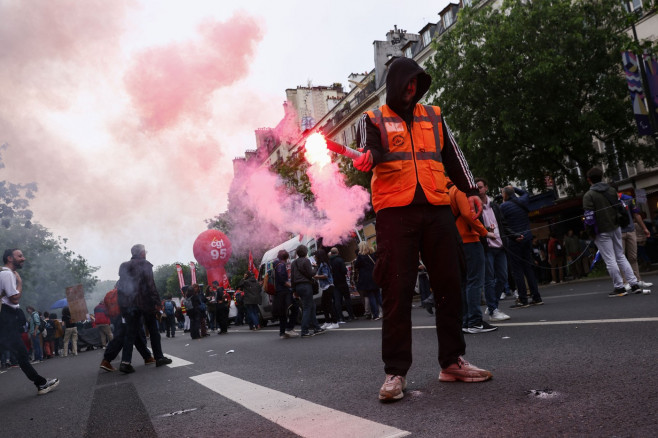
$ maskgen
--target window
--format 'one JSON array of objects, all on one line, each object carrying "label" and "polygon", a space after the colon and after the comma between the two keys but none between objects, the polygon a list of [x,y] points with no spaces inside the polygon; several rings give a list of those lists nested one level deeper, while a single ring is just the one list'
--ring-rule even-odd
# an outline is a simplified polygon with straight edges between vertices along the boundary
[{"label": "window", "polygon": [[642,0],[623,0],[624,2],[624,7],[630,12],[640,10],[642,9]]},{"label": "window", "polygon": [[405,53],[404,54],[406,58],[413,58],[413,54],[412,51],[411,46],[410,46],[405,49]]},{"label": "window", "polygon": [[452,11],[448,11],[442,18],[443,18],[443,23],[445,28],[447,29],[453,22]]},{"label": "window", "polygon": [[463,7],[468,7],[472,5],[472,0],[463,0],[462,3],[463,3]]},{"label": "window", "polygon": [[431,35],[430,30],[426,30],[422,35],[423,47],[425,47],[429,45],[431,41]]}]

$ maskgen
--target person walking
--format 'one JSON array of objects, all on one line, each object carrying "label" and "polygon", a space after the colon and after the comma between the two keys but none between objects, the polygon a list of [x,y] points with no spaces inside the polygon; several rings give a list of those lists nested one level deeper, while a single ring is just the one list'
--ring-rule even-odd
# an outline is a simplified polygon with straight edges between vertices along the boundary
[{"label": "person walking", "polygon": [[3,256],[4,265],[0,273],[0,351],[7,351],[16,358],[21,369],[27,378],[36,386],[38,395],[42,395],[51,391],[60,384],[57,378],[48,379],[41,376],[30,363],[29,354],[21,338],[20,332],[26,321],[25,316],[20,306],[23,288],[22,279],[18,272],[22,267],[26,259],[20,249],[12,248],[4,251]]},{"label": "person walking", "polygon": [[[587,171],[587,180],[591,184],[590,188],[583,197],[583,208],[585,212],[585,224],[593,233],[595,243],[606,265],[607,270],[613,282],[613,289],[607,296],[614,297],[626,296],[629,290],[638,294],[650,294],[651,290],[640,285],[624,253],[621,238],[621,220],[625,212],[618,210],[623,208],[618,198],[616,190],[608,184],[603,182],[603,172],[600,168],[594,167]],[[625,286],[624,277],[630,286],[627,290]]]},{"label": "person walking", "polygon": [[329,258],[329,262],[331,269],[334,287],[334,299],[333,299],[336,315],[339,323],[345,323],[345,320],[343,316],[343,305],[344,305],[348,314],[347,321],[350,321],[355,319],[349,288],[347,281],[347,268],[345,264],[345,260],[340,256],[337,248],[333,247],[330,251]]},{"label": "person walking", "polygon": [[152,264],[146,260],[146,250],[143,244],[136,244],[131,249],[131,259],[121,264],[119,271],[119,280],[117,284],[118,301],[125,324],[126,333],[122,353],[122,358],[119,370],[124,373],[131,373],[135,371],[131,364],[133,348],[142,320],[148,331],[151,345],[156,361],[156,368],[172,363],[171,359],[164,356],[161,347],[161,339],[157,324],[156,312],[160,312],[161,300],[154,282]]},{"label": "person walking", "polygon": [[371,182],[372,203],[376,216],[376,230],[378,246],[378,258],[374,273],[376,281],[383,289],[382,357],[386,376],[378,395],[381,402],[403,399],[407,373],[412,363],[412,336],[411,309],[417,273],[419,251],[428,271],[431,284],[435,293],[437,333],[439,351],[440,381],[486,381],[493,375],[463,360],[465,344],[461,328],[461,287],[460,274],[463,263],[463,252],[451,210],[444,170],[448,172],[457,186],[468,195],[469,204],[475,216],[480,214],[481,206],[475,182],[464,158],[444,120],[439,107],[418,104],[430,87],[431,77],[411,58],[397,58],[390,64],[386,78],[386,104],[375,110],[366,112],[358,123],[357,142],[364,154],[353,162],[356,169],[364,172],[373,171]]},{"label": "person walking", "polygon": [[102,348],[106,348],[107,343],[111,341],[113,336],[110,327],[111,322],[109,317],[108,317],[106,308],[102,299],[99,304],[94,308],[94,312],[95,324],[98,329],[101,341]]}]

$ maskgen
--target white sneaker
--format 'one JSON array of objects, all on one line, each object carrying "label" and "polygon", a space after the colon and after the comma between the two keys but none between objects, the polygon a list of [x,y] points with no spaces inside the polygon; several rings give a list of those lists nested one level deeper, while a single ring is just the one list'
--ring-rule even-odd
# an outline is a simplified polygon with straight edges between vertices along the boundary
[{"label": "white sneaker", "polygon": [[499,299],[502,300],[504,300],[505,299],[507,295],[506,295],[504,291],[502,294],[501,292],[501,295]]},{"label": "white sneaker", "polygon": [[515,299],[518,299],[519,297],[518,290],[514,290],[513,294]]},{"label": "white sneaker", "polygon": [[642,288],[648,288],[654,285],[653,284],[653,283],[641,281],[638,281],[637,285]]},{"label": "white sneaker", "polygon": [[330,324],[327,328],[328,329],[338,329],[340,327],[338,323],[332,323],[334,324]]},{"label": "white sneaker", "polygon": [[486,307],[484,313],[485,315],[489,315],[489,311],[488,307]]},{"label": "white sneaker", "polygon": [[326,322],[328,323],[324,323],[321,327],[321,329],[325,330],[332,324],[330,323]]},{"label": "white sneaker", "polygon": [[285,334],[286,335],[291,338],[295,337],[299,337],[299,333],[297,332],[293,329],[286,331]]},{"label": "white sneaker", "polygon": [[504,313],[498,309],[495,309],[488,319],[491,321],[502,321],[510,319],[510,316]]}]

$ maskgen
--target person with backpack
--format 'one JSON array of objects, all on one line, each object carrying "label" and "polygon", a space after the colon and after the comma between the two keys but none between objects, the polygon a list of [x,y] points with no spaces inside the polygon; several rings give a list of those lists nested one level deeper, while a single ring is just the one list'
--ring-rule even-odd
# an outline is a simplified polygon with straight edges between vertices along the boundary
[{"label": "person with backpack", "polygon": [[[121,312],[118,303],[117,289],[116,287],[105,295],[103,302],[113,329],[113,337],[107,345],[103,357],[100,368],[106,371],[111,372],[116,371],[111,362],[116,358],[123,348],[126,329],[125,324],[122,320]],[[155,364],[156,362],[147,346],[145,332],[141,323],[134,345],[137,350],[144,360],[145,365]]]},{"label": "person with backpack", "polygon": [[63,357],[67,357],[69,349],[69,342],[73,343],[72,344],[72,351],[75,357],[78,355],[78,331],[76,322],[73,321],[70,310],[68,306],[65,306],[62,311],[62,320],[64,324],[65,328],[63,343]]},{"label": "person with backpack", "polygon": [[[628,217],[618,197],[616,190],[608,184],[603,182],[603,172],[600,168],[594,167],[587,171],[587,180],[591,184],[590,188],[583,197],[584,221],[585,225],[594,235],[594,241],[606,265],[607,270],[613,282],[613,291],[607,295],[611,297],[619,297],[627,295],[628,291],[638,294],[650,294],[651,290],[640,285],[624,253],[621,238],[621,230],[622,220],[626,219],[626,226],[628,222]],[[624,277],[630,286],[626,288]]]},{"label": "person with backpack", "polygon": [[107,343],[111,341],[113,336],[111,330],[110,326],[111,322],[109,317],[103,300],[101,300],[98,305],[94,309],[94,313],[95,325],[99,332],[101,343],[102,349],[106,348]]},{"label": "person with backpack", "polygon": [[161,344],[161,338],[157,326],[156,313],[160,312],[161,300],[154,281],[152,264],[146,260],[146,250],[143,244],[135,244],[131,249],[131,259],[121,264],[119,271],[119,281],[117,286],[119,307],[126,324],[126,332],[122,354],[122,359],[119,370],[124,373],[131,373],[135,371],[131,364],[133,346],[138,335],[140,326],[144,323],[149,333],[151,346],[156,360],[156,368],[172,363],[171,359],[164,356]]},{"label": "person with backpack", "polygon": [[176,316],[177,307],[175,303],[171,294],[170,294],[165,297],[164,308],[165,321],[166,333],[166,337],[171,338],[175,337],[176,325]]},{"label": "person with backpack", "polygon": [[32,344],[33,355],[33,359],[35,362],[39,362],[43,360],[41,332],[42,332],[41,325],[41,319],[38,312],[32,306],[28,306],[26,310],[30,316],[29,321],[29,330],[30,340]]}]

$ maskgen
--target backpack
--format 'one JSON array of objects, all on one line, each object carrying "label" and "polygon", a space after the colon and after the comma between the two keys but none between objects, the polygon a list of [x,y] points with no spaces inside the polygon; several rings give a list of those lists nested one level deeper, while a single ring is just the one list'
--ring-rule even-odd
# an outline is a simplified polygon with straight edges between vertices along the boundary
[{"label": "backpack", "polygon": [[118,302],[118,293],[116,288],[108,292],[104,298],[104,302],[106,309],[106,313],[110,319],[114,319],[120,315],[120,308]]},{"label": "backpack", "polygon": [[45,326],[47,334],[46,339],[50,340],[54,339],[56,333],[56,329],[54,324],[52,320],[49,320],[45,322]]},{"label": "backpack", "polygon": [[615,210],[617,214],[616,220],[617,224],[622,228],[627,228],[630,224],[631,220],[626,204],[620,200],[617,196],[613,196],[606,192],[603,194],[610,204]]},{"label": "backpack", "polygon": [[188,312],[194,308],[193,304],[190,298],[186,298],[183,300],[183,304],[185,307],[187,312]]},{"label": "backpack", "polygon": [[275,274],[273,267],[272,269],[267,270],[263,278],[263,288],[267,294],[272,295],[276,295]]},{"label": "backpack", "polygon": [[[38,313],[37,316],[39,319],[39,331],[40,333],[46,330],[46,323],[44,318],[38,316]],[[34,313],[33,316],[34,318]]]},{"label": "backpack", "polygon": [[165,314],[169,316],[170,316],[174,315],[175,311],[175,307],[172,301],[170,300],[166,300],[164,306]]}]

